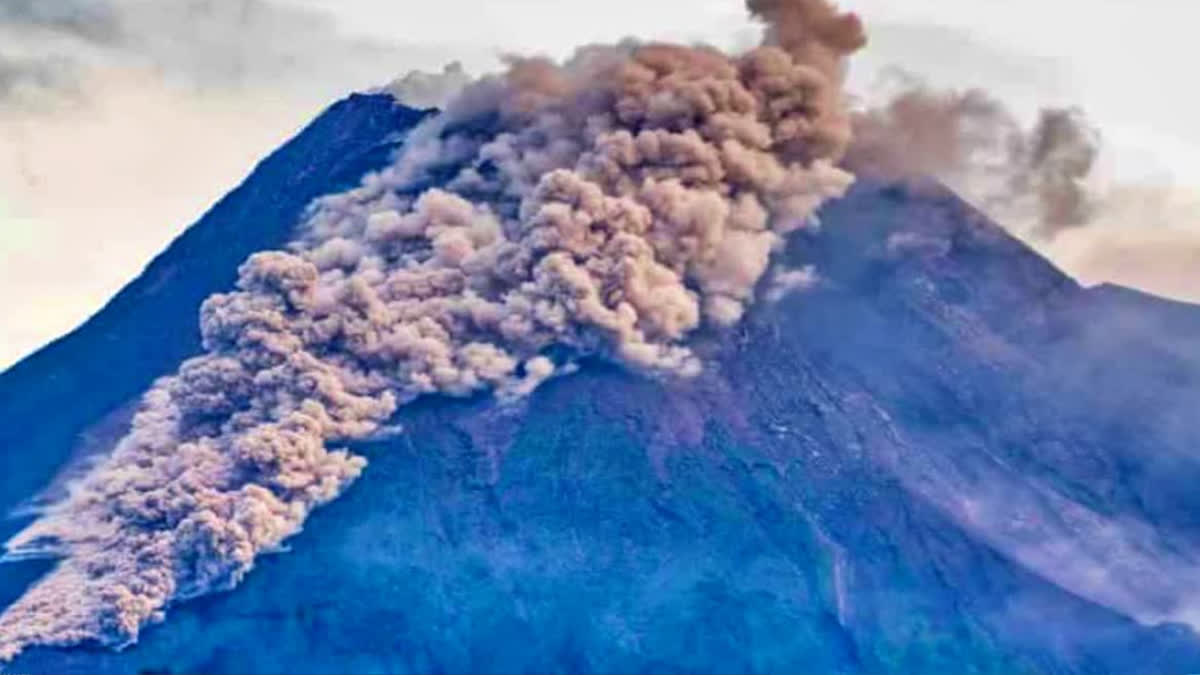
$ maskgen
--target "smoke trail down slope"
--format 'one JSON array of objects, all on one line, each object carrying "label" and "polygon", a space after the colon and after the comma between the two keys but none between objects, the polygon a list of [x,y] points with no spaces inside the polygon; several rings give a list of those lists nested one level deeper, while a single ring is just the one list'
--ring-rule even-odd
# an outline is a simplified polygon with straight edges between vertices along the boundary
[{"label": "smoke trail down slope", "polygon": [[328,446],[371,435],[403,404],[426,394],[464,396],[491,390],[500,398],[519,397],[572,366],[544,355],[549,346],[607,357],[644,372],[687,377],[701,369],[685,338],[703,324],[729,325],[739,321],[784,234],[807,225],[820,204],[843,193],[853,178],[835,166],[850,139],[850,122],[840,90],[844,58],[865,44],[861,23],[820,0],[750,0],[747,9],[768,23],[767,44],[734,58],[707,47],[626,44],[582,49],[564,66],[538,59],[514,60],[506,74],[472,83],[441,114],[414,131],[392,167],[364,178],[360,188],[319,200],[290,250],[255,254],[241,267],[237,290],[208,299],[200,315],[206,352],[156,384],[112,456],[71,487],[68,496],[8,543],[10,553],[60,556],[56,568],[0,616],[0,660],[33,645],[129,644],[144,625],[162,620],[170,602],[235,587],[262,552],[278,549],[314,508],[338,496],[362,472],[366,460]]}]

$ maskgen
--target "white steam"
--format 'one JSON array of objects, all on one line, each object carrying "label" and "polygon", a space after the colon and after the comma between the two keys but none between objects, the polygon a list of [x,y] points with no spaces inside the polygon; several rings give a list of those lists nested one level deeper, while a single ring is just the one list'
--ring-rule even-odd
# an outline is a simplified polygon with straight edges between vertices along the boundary
[{"label": "white steam", "polygon": [[419,109],[442,108],[471,83],[472,79],[458,61],[445,66],[441,72],[433,73],[422,71],[412,71],[395,80],[383,89],[404,105]]}]

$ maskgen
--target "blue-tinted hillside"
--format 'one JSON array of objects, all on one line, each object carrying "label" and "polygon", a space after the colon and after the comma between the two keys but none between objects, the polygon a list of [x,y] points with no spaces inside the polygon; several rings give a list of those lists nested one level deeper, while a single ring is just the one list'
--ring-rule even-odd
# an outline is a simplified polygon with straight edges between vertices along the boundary
[{"label": "blue-tinted hillside", "polygon": [[317,196],[356,185],[363,174],[386,163],[401,134],[422,118],[424,113],[396,106],[390,95],[354,96],[338,103],[256,168],[250,177],[150,263],[144,272],[85,324],[0,375],[0,449],[0,510],[7,512],[48,481],[56,469],[78,445],[84,430],[144,392],[155,378],[174,370],[181,360],[199,353],[198,309],[202,301],[210,295],[233,287],[237,268],[251,253],[284,245],[306,206]]},{"label": "blue-tinted hillside", "polygon": [[[547,384],[519,406],[429,398],[400,412],[405,433],[361,445],[372,464],[344,497],[317,511],[286,553],[267,557],[234,592],[178,605],[127,652],[36,650],[11,665],[17,672],[920,672],[924,673],[1185,672],[1200,669],[1200,641],[1186,621],[1200,586],[1196,573],[1200,422],[1191,413],[1198,393],[1200,309],[1115,288],[1084,289],[945,190],[864,183],[824,211],[822,232],[794,236],[783,262],[817,267],[820,285],[755,307],[742,327],[697,338],[709,369],[694,382],[652,381],[597,362]],[[344,187],[378,164],[417,115],[372,96],[340,103],[264,166],[88,325],[0,377],[0,418],[24,422],[6,426],[0,503],[17,504],[39,488],[81,438],[100,448],[120,434],[119,408],[196,347],[195,310],[206,293],[225,288],[246,253],[280,243],[310,197]],[[34,572],[25,569],[0,583],[10,595]]]}]

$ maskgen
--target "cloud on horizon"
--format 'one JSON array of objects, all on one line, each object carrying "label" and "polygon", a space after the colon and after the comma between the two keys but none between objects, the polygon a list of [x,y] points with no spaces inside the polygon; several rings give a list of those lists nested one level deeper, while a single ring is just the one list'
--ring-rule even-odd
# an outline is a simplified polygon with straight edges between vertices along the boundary
[{"label": "cloud on horizon", "polygon": [[[350,91],[382,85],[411,70],[440,71],[444,65],[459,60],[473,73],[496,65],[495,45],[467,47],[415,20],[406,24],[393,20],[395,40],[383,28],[366,35],[347,31],[349,9],[325,0],[6,0],[0,7],[0,144],[10,151],[0,155],[0,288],[19,290],[0,296],[0,311],[10,318],[0,330],[0,369],[73,327],[102,305],[150,259],[261,159],[333,100]],[[921,23],[919,16],[877,9],[866,12],[872,42],[851,67],[851,86],[868,93],[878,72],[893,65],[907,68],[939,87],[984,85],[1020,115],[1033,115],[1040,106],[1078,104],[1073,62],[1011,48],[959,26]],[[1154,247],[1189,260],[1200,253],[1200,214],[1184,186],[1170,196],[1159,211],[1121,207],[1103,222],[1039,249],[1086,282],[1110,280],[1200,302],[1200,282],[1178,273],[1167,285],[1132,252],[1132,233],[1151,226],[1156,243],[1179,233],[1175,243]],[[1094,116],[1112,149],[1105,161],[1125,167],[1145,159],[1166,161],[1138,137],[1122,145],[1124,131]],[[723,26],[729,43],[754,41],[753,30],[728,18],[715,3],[696,8],[695,25],[663,29],[709,35],[699,25]],[[62,264],[48,267],[42,259],[48,250],[56,250]],[[522,4],[511,9],[516,21],[535,10]],[[432,83],[420,79],[407,84],[428,89]],[[344,5],[367,11],[366,1]],[[1147,157],[1130,156],[1131,145]],[[563,33],[550,42],[577,37]]]},{"label": "cloud on horizon", "polygon": [[[411,68],[436,69],[453,58],[481,64],[494,57],[483,48],[472,54],[453,53],[434,44],[388,42],[345,34],[332,14],[268,0],[89,0],[8,0],[0,5],[0,142],[8,152],[0,154],[0,289],[0,313],[10,318],[0,329],[0,369],[83,321],[136,274],[138,270],[266,155],[333,101],[351,91],[379,86]],[[57,263],[48,266],[44,257],[53,249]]]}]

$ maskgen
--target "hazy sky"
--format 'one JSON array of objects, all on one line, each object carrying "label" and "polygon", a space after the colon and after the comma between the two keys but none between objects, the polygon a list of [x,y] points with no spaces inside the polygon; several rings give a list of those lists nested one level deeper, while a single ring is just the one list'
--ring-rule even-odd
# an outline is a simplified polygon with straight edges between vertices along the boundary
[{"label": "hazy sky", "polygon": [[[496,67],[498,54],[509,51],[565,55],[577,44],[631,35],[740,45],[754,40],[754,27],[743,18],[740,0],[503,0],[118,0],[0,0],[0,317],[0,369],[79,323],[98,308],[216,199],[235,186],[258,161],[340,94],[385,82],[411,69],[435,69],[449,60],[461,60],[473,73]],[[882,68],[897,64],[940,85],[986,87],[1026,114],[1045,104],[1082,104],[1106,137],[1105,171],[1119,179],[1176,187],[1171,199],[1121,211],[1122,217],[1181,235],[1144,238],[1115,227],[1099,253],[1074,238],[1049,252],[1089,281],[1110,277],[1165,293],[1200,299],[1200,274],[1190,273],[1200,251],[1200,203],[1190,199],[1200,181],[1200,96],[1193,84],[1194,48],[1190,34],[1200,22],[1200,2],[1177,0],[846,0],[841,4],[863,14],[874,42],[852,67],[852,85],[864,93]],[[1156,266],[1157,250],[1184,246],[1193,254]]]}]

